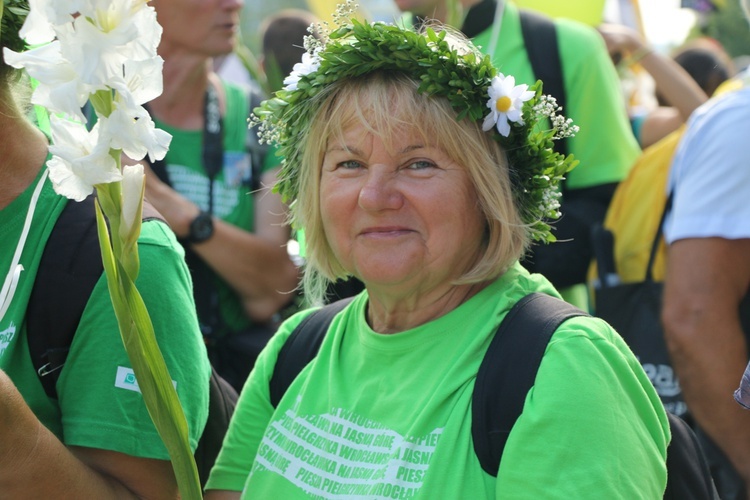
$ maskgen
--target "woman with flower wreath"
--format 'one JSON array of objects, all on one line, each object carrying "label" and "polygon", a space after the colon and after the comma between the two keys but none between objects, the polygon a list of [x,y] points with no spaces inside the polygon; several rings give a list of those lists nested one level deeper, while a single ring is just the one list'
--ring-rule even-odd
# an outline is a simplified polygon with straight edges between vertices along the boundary
[{"label": "woman with flower wreath", "polygon": [[[444,32],[419,34],[381,23],[369,25],[346,19],[348,12],[341,8],[334,28],[320,44],[308,43],[309,51],[279,92],[256,111],[263,137],[278,143],[285,159],[279,190],[292,204],[294,223],[305,230],[308,244],[304,291],[318,297],[329,281],[355,275],[367,287],[334,318],[315,357],[296,377],[274,409],[268,386],[281,348],[310,310],[300,312],[285,322],[260,357],[243,390],[221,452],[207,484],[206,498],[470,498],[661,498],[666,482],[665,456],[669,433],[665,413],[641,366],[617,333],[599,318],[579,317],[566,321],[554,333],[524,407],[507,442],[496,478],[483,470],[472,445],[471,396],[479,365],[500,322],[514,304],[533,291],[560,297],[544,277],[530,274],[517,263],[532,239],[551,240],[550,227],[541,219],[555,215],[558,205],[554,187],[575,162],[551,150],[552,139],[575,132],[575,126],[556,113],[558,106],[536,86],[516,85],[512,76],[500,74],[467,42]],[[542,117],[550,117],[553,130],[540,131],[534,127]]]},{"label": "woman with flower wreath", "polygon": [[[79,33],[98,29],[90,22],[104,3],[35,2],[31,14],[26,0],[4,1],[0,36],[0,263],[0,498],[75,498],[79,499],[176,498],[180,495],[169,453],[155,427],[134,376],[133,364],[124,347],[104,272],[86,297],[69,298],[82,290],[77,284],[46,280],[46,289],[53,289],[62,309],[80,301],[82,312],[64,365],[60,368],[53,400],[45,390],[39,375],[30,355],[30,304],[38,283],[45,281],[40,266],[46,246],[64,211],[77,203],[55,192],[80,193],[84,199],[95,188],[85,181],[106,182],[96,162],[111,157],[109,145],[83,153],[90,146],[85,126],[71,119],[52,116],[51,141],[28,117],[28,74],[15,68],[32,59],[34,71],[46,70],[48,76],[64,66],[61,59],[54,68],[43,68],[44,57],[65,42],[75,42],[74,22]],[[193,304],[190,280],[180,245],[163,221],[143,221],[138,242],[140,264],[139,287],[184,411],[190,448],[195,450],[208,416],[208,386],[210,369]],[[135,19],[148,36],[158,32],[154,13],[145,3],[126,5],[123,26]],[[52,24],[46,16],[57,13],[55,28],[72,36],[30,50],[18,34],[23,25],[27,41]],[[76,71],[68,71],[71,81],[52,90],[41,81],[32,99],[64,100],[66,92],[83,85]],[[88,246],[71,241],[70,246],[89,258],[99,258],[98,240],[87,239]],[[77,216],[87,212],[90,218],[66,223],[96,227],[93,203],[76,210]],[[64,337],[51,332],[36,330],[36,336]],[[75,21],[70,8],[82,11]],[[64,135],[77,126],[80,134]],[[103,35],[99,42],[112,42]],[[73,137],[80,143],[65,143]],[[47,116],[42,107],[38,116]]]}]

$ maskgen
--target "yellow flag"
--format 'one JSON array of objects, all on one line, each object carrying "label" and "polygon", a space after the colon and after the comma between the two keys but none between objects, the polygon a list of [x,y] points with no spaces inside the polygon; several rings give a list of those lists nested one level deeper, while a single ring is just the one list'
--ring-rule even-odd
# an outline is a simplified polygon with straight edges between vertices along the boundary
[{"label": "yellow flag", "polygon": [[335,10],[338,0],[307,0],[307,5],[309,10],[317,17],[322,20],[329,21],[331,20],[331,15]]},{"label": "yellow flag", "polygon": [[557,0],[514,0],[519,7],[526,8],[538,11],[552,17],[562,17],[576,20],[592,26],[597,26],[602,22],[605,0],[569,0],[565,1]]}]

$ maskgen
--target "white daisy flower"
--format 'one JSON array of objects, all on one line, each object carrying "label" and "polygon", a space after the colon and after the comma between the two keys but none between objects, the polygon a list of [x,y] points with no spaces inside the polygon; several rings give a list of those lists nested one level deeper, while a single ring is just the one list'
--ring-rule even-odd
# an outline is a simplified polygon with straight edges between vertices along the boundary
[{"label": "white daisy flower", "polygon": [[317,71],[320,65],[320,57],[319,55],[320,49],[316,49],[312,54],[307,52],[302,55],[302,61],[295,64],[291,73],[283,80],[284,90],[291,91],[297,90],[297,85],[300,79],[304,76]]},{"label": "white daisy flower", "polygon": [[522,113],[523,102],[530,100],[536,93],[527,90],[529,85],[524,84],[516,86],[514,76],[505,76],[501,73],[493,78],[488,93],[490,98],[486,105],[491,111],[485,118],[483,124],[483,130],[488,131],[495,125],[500,134],[506,137],[510,134],[510,122],[523,124]]}]

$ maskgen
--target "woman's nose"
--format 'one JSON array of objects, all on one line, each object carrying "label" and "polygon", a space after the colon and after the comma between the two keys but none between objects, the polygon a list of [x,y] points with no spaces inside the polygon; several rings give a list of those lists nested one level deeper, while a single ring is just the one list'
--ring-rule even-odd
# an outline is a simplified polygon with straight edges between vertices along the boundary
[{"label": "woman's nose", "polygon": [[403,204],[403,196],[399,189],[398,184],[397,173],[372,165],[369,169],[363,185],[360,190],[358,203],[361,208],[370,211],[393,210],[400,208]]}]

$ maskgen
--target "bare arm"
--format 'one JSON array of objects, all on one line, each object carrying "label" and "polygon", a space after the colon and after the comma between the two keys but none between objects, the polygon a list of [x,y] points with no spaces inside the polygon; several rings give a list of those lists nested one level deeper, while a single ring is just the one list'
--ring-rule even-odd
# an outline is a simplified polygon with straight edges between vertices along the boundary
[{"label": "bare arm", "polygon": [[139,458],[111,451],[76,447],[66,448],[32,413],[8,376],[0,369],[0,489],[4,498],[33,498],[164,499],[178,498],[178,491],[170,461]]},{"label": "bare arm", "polygon": [[610,54],[619,53],[625,57],[641,56],[637,62],[650,74],[654,81],[658,90],[674,109],[670,113],[653,116],[660,120],[659,129],[665,131],[658,137],[649,137],[647,141],[642,141],[642,146],[647,146],[674,130],[687,120],[695,109],[706,101],[708,97],[694,79],[678,64],[673,60],[650,49],[637,32],[628,27],[614,24],[602,24],[598,28],[606,43]]},{"label": "bare arm", "polygon": [[748,359],[748,350],[738,316],[738,305],[748,291],[750,280],[750,239],[732,240],[716,238],[678,240],[669,247],[662,318],[669,350],[690,410],[699,424],[724,451],[746,482],[750,486],[750,412],[742,409],[733,399],[733,391],[737,388]]},{"label": "bare arm", "polygon": [[[214,234],[208,241],[192,245],[193,250],[240,295],[247,314],[256,321],[266,321],[291,299],[289,293],[296,288],[298,280],[298,270],[287,254],[286,245],[289,235],[289,229],[282,225],[285,215],[285,208],[278,195],[270,192],[255,195],[259,198],[256,207],[258,225],[255,234],[214,218]],[[199,207],[158,179],[151,169],[147,167],[146,197],[165,218],[178,237],[185,237],[189,231],[189,223],[199,214]],[[266,174],[262,181],[272,183],[274,176]]]}]

